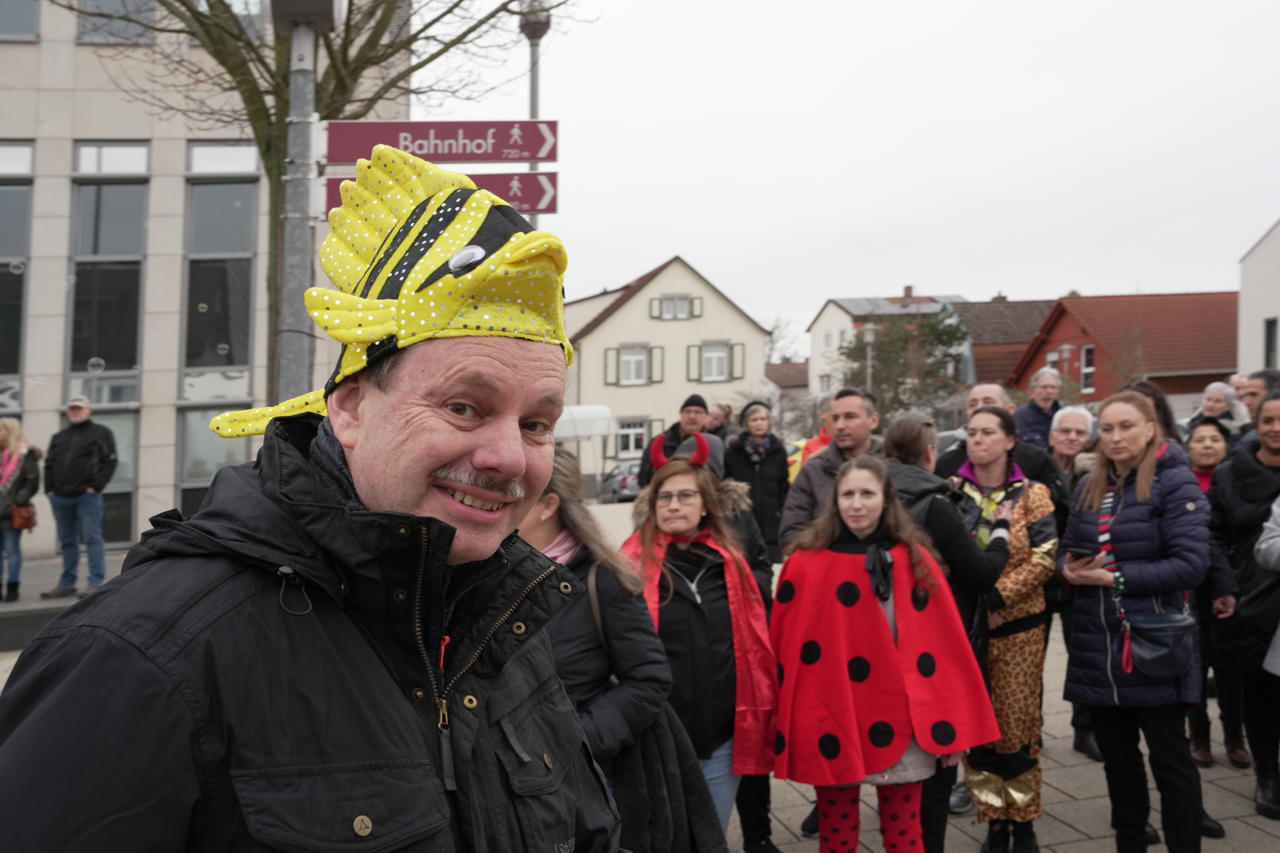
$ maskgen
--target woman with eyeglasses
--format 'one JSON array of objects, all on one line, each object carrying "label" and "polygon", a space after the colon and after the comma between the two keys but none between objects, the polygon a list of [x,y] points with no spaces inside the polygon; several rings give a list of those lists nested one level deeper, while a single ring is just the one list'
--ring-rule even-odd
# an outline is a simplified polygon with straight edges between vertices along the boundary
[{"label": "woman with eyeglasses", "polygon": [[637,499],[638,528],[621,548],[638,566],[643,581],[643,596],[668,657],[674,679],[669,699],[692,742],[716,806],[722,829],[727,829],[740,775],[768,773],[772,768],[773,715],[776,700],[775,661],[768,639],[763,595],[742,554],[724,510],[720,484],[706,467],[708,453],[704,439],[690,459],[666,462]]}]

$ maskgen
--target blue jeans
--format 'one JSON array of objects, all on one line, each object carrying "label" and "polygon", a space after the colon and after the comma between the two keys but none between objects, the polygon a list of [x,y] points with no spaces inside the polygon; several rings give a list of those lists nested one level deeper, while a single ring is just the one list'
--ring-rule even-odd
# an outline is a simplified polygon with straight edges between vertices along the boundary
[{"label": "blue jeans", "polygon": [[102,494],[86,492],[76,497],[64,497],[56,494],[50,495],[50,501],[56,524],[62,554],[63,570],[58,586],[67,589],[74,589],[76,585],[81,541],[85,544],[88,560],[88,586],[93,589],[103,584],[105,576],[105,547],[102,530]]},{"label": "blue jeans", "polygon": [[8,582],[17,584],[20,580],[22,560],[21,547],[21,536],[24,531],[11,529],[0,529],[0,545],[2,545],[2,557],[0,557],[0,579],[3,579],[5,564],[8,568]]},{"label": "blue jeans", "polygon": [[723,830],[727,830],[740,778],[732,774],[732,755],[733,739],[732,738],[714,751],[710,758],[699,761],[702,772],[707,783]]}]

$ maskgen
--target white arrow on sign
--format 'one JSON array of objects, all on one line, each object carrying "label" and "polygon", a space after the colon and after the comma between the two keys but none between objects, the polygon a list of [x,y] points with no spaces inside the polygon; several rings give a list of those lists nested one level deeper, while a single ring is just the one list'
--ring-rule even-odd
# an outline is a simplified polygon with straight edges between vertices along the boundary
[{"label": "white arrow on sign", "polygon": [[544,191],[544,194],[538,203],[537,209],[547,210],[556,193],[555,187],[551,180],[545,175],[538,174],[537,177]]},{"label": "white arrow on sign", "polygon": [[538,127],[544,138],[544,143],[535,159],[541,159],[555,146],[556,140],[554,135],[550,130],[547,124],[539,122]]}]

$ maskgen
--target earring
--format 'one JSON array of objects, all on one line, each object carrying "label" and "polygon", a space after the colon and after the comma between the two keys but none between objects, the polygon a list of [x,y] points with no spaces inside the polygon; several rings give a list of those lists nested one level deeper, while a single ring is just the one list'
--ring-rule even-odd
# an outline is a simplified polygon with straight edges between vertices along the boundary
[{"label": "earring", "polygon": [[544,522],[548,520],[550,516],[547,514],[542,514],[544,515],[540,515],[540,521]]}]

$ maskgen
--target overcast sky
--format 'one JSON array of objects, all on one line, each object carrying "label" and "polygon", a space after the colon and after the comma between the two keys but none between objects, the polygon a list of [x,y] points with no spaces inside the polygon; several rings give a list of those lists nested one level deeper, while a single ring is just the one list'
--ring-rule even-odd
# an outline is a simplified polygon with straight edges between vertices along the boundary
[{"label": "overcast sky", "polygon": [[[899,295],[905,283],[921,294],[958,294],[975,301],[1003,293],[1014,299],[1057,298],[1072,289],[1088,294],[1235,289],[1240,258],[1280,216],[1280,15],[1276,0],[948,0],[732,2],[576,0],[576,16],[595,20],[558,27],[543,41],[541,117],[559,120],[559,211],[539,224],[564,238],[571,258],[566,290],[571,299],[622,285],[678,253],[764,325],[781,315],[802,331],[828,297]],[[481,103],[455,105],[431,117],[513,119],[528,116],[528,82],[522,79]],[[522,48],[504,72],[513,75],[529,61]]]}]

